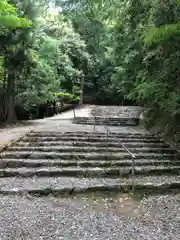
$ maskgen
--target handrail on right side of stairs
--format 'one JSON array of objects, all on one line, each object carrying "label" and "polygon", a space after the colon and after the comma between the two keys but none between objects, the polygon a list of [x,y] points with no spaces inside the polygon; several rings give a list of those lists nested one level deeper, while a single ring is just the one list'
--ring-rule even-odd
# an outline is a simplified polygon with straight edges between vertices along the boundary
[{"label": "handrail on right side of stairs", "polygon": [[104,127],[106,130],[107,135],[109,135],[110,132],[111,136],[113,136],[114,140],[115,138],[119,144],[123,146],[122,147],[131,155],[131,157],[135,159],[136,158],[134,154],[122,143],[119,141],[119,140],[113,133],[105,124]]},{"label": "handrail on right side of stairs", "polygon": [[[108,138],[109,133],[113,136],[116,141],[117,139],[117,142],[121,145],[122,145],[123,148],[130,154],[133,159],[135,159],[136,158],[134,154],[122,143],[117,138],[113,133],[107,126],[108,125],[103,124],[104,127],[106,131],[107,137]],[[95,112],[94,119],[93,130],[96,131],[96,106],[95,108]]]},{"label": "handrail on right side of stairs", "polygon": [[[108,140],[109,133],[110,133],[112,137],[116,140],[117,140],[118,143],[129,153],[132,158],[132,191],[134,194],[135,190],[135,186],[134,182],[135,174],[135,160],[136,156],[122,143],[119,141],[119,140],[113,133],[105,124],[104,127],[106,130],[106,135]],[[107,144],[106,148],[106,152],[107,152],[108,144]]]},{"label": "handrail on right side of stairs", "polygon": [[[106,131],[106,134],[107,140],[110,132],[111,136],[113,136],[114,139],[117,140],[118,143],[129,153],[132,158],[132,190],[134,194],[135,190],[135,186],[134,182],[135,172],[135,160],[136,156],[122,143],[119,140],[107,126],[108,125],[103,124],[104,127]],[[96,110],[97,110],[95,106],[95,111],[94,120],[93,129],[95,133],[96,130]],[[106,152],[107,154],[108,147],[108,143],[106,146]]]}]

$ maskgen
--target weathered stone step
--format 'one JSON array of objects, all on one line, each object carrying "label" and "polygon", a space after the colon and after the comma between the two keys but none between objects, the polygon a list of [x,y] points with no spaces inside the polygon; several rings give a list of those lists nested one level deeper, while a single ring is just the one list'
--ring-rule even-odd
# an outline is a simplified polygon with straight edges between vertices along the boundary
[{"label": "weathered stone step", "polygon": [[[123,122],[102,122],[104,123],[100,122],[96,122],[96,126],[102,125],[106,124],[104,125],[113,126],[129,126],[131,127],[139,125],[136,123],[129,123],[125,121],[121,121]],[[82,125],[94,125],[94,122],[92,121],[86,121],[88,122],[84,121],[86,122],[82,121],[80,122],[78,121],[72,121],[72,123]]]},{"label": "weathered stone step", "polygon": [[[63,133],[50,132],[44,133],[38,133],[34,132],[27,135],[29,137],[40,137],[38,138],[45,137],[55,137],[59,138],[60,137],[67,138],[72,137],[81,138],[103,138],[107,139],[107,134],[103,133],[99,134],[99,133],[81,133],[83,134],[77,133],[75,132],[71,134]],[[139,139],[139,140],[143,139],[158,140],[159,138],[159,137],[151,135],[145,135],[135,134],[137,135],[131,134],[113,134],[109,133],[108,136],[108,138],[112,139],[115,135],[116,138],[129,139]]]},{"label": "weathered stone step", "polygon": [[127,117],[123,116],[125,117],[121,116],[123,117],[106,116],[86,116],[88,117],[82,116],[76,116],[76,117],[72,119],[77,120],[95,120],[93,119],[100,120],[113,120],[111,121],[116,120],[135,120],[139,118],[137,117]]},{"label": "weathered stone step", "polygon": [[136,119],[128,118],[97,118],[96,119],[92,118],[74,118],[76,119],[72,119],[72,123],[79,124],[94,124],[95,121],[96,125],[102,125],[104,124],[112,126],[137,126],[139,121],[136,117]]},{"label": "weathered stone step", "polygon": [[[16,159],[14,158],[21,159],[25,158],[38,159],[69,159],[67,160],[75,159],[80,160],[78,159],[93,160],[98,160],[96,159],[103,160],[112,160],[129,159],[131,154],[127,153],[113,153],[111,154],[91,152],[92,153],[80,153],[74,152],[68,153],[70,152],[64,153],[66,152],[60,153],[50,152],[30,151],[26,151],[18,152],[20,151],[15,152],[5,151],[0,156],[0,158],[11,158]],[[180,159],[180,155],[179,154],[175,154],[151,153],[137,153],[136,155],[135,153],[136,159],[142,159],[140,158],[149,159],[172,159],[176,160]]]},{"label": "weathered stone step", "polygon": [[116,117],[100,116],[95,116],[97,117],[91,116],[93,117],[89,116],[87,117],[78,117],[72,118],[72,120],[77,121],[96,121],[94,120],[99,121],[131,121],[129,120],[134,121],[135,121],[139,118],[124,117]]},{"label": "weathered stone step", "polygon": [[121,118],[122,119],[118,118],[113,118],[109,119],[105,118],[100,118],[98,119],[96,118],[97,119],[91,118],[74,119],[73,117],[72,122],[75,123],[87,123],[91,122],[89,123],[94,123],[94,120],[97,124],[100,123],[98,124],[113,123],[124,123],[133,124],[137,124],[136,119],[135,120],[128,118],[129,119]]},{"label": "weathered stone step", "polygon": [[[41,178],[36,177],[24,178],[1,178],[0,194],[12,195],[19,194],[45,195],[54,194],[54,195],[61,194],[70,194],[83,192],[94,191],[101,191],[114,190],[120,192],[128,192],[132,190],[132,180],[127,178],[110,179],[96,178],[81,178],[65,177],[51,178],[47,177]],[[140,177],[134,177],[134,183],[136,191],[141,190],[144,192],[149,191],[163,192],[169,190],[180,189],[180,176],[148,176]]]},{"label": "weathered stone step", "polygon": [[[30,136],[37,137],[37,136],[41,137],[45,137],[52,136],[50,137],[68,136],[69,138],[69,136],[86,137],[84,136],[102,137],[106,137],[107,134],[104,132],[88,132],[84,131],[68,132],[56,132],[46,131],[40,132],[34,131],[36,132],[31,132],[27,135]],[[154,134],[150,134],[150,133],[145,134],[133,133],[135,134],[129,133],[121,133],[115,132],[113,133],[109,133],[109,135],[111,135],[122,138],[141,138],[155,138],[159,137]]]},{"label": "weathered stone step", "polygon": [[[26,178],[27,177],[31,177],[35,176],[42,177],[60,177],[64,176],[79,177],[111,177],[115,178],[124,177],[131,177],[132,173],[132,167],[123,167],[119,168],[115,167],[105,168],[93,168],[71,167],[66,167],[61,168],[55,167],[48,167],[44,168],[38,167],[40,168],[10,168],[0,169],[0,178],[9,177],[17,177],[17,176]],[[180,166],[167,166],[169,167],[163,166],[142,166],[140,167],[135,167],[135,175],[154,175],[171,174],[175,175],[175,174],[179,175],[180,173]]]},{"label": "weathered stone step", "polygon": [[[55,160],[51,159],[53,160],[36,159],[38,160],[32,159],[1,159],[0,162],[0,168],[6,168],[6,167],[10,168],[31,167],[29,168],[42,167],[51,167],[55,166],[60,167],[68,167],[72,166],[87,167],[110,167],[114,166],[119,167],[132,166],[132,159],[122,160],[118,160],[112,161],[114,160],[104,160],[106,161],[100,160]],[[179,166],[180,164],[180,160],[158,160],[150,159],[146,160],[142,158],[143,159],[135,159],[135,166],[146,166],[151,165],[158,166],[162,165],[163,166]]]},{"label": "weathered stone step", "polygon": [[[49,131],[43,130],[44,131],[33,130],[35,131],[28,133],[31,134],[45,134],[56,133],[60,133],[68,135],[75,134],[73,133],[80,134],[84,134],[82,135],[87,134],[107,134],[103,131],[86,131],[82,130],[78,131],[78,130],[74,132],[75,131],[61,131],[57,132],[51,131],[47,130]],[[132,133],[128,132],[115,132],[112,134],[119,135],[133,135],[140,136],[144,135],[149,136],[156,136],[156,134],[154,133],[146,132],[142,133],[136,132]]]},{"label": "weathered stone step", "polygon": [[[121,153],[128,152],[120,145],[119,144],[119,148],[115,148],[97,147],[91,147],[81,146],[83,147],[77,146],[64,146],[38,147],[32,147],[28,146],[26,147],[20,147],[16,146],[12,147],[10,147],[5,151],[16,151],[14,152],[19,151],[19,152],[26,151],[30,151],[49,152],[55,152],[59,153],[66,152],[103,152],[114,153],[118,152]],[[176,153],[176,150],[169,148],[164,149],[162,148],[147,148],[144,147],[140,148],[136,148],[130,149],[132,153]]]},{"label": "weathered stone step", "polygon": [[[30,147],[34,146],[38,147],[39,146],[47,146],[45,147],[54,146],[77,146],[82,147],[86,146],[93,147],[106,147],[106,146],[110,147],[117,148],[121,147],[121,144],[117,142],[113,142],[113,143],[109,141],[107,142],[89,142],[77,141],[73,142],[69,141],[70,142],[60,141],[40,142],[23,142],[21,141],[16,143],[16,146],[21,146],[23,147],[32,146]],[[169,148],[169,145],[164,143],[143,143],[145,142],[138,143],[134,142],[136,143],[131,142],[133,143],[124,143],[127,148],[139,148],[143,147],[158,148]]]},{"label": "weathered stone step", "polygon": [[118,139],[111,137],[106,138],[104,137],[95,137],[91,136],[87,137],[66,136],[52,137],[35,137],[31,136],[33,137],[28,136],[30,137],[25,137],[21,140],[24,142],[32,142],[53,141],[75,141],[92,142],[105,142],[109,141],[117,143],[118,141],[126,143],[136,142],[141,143],[164,143],[164,141],[160,139],[143,138],[137,139],[139,138],[116,138]]}]

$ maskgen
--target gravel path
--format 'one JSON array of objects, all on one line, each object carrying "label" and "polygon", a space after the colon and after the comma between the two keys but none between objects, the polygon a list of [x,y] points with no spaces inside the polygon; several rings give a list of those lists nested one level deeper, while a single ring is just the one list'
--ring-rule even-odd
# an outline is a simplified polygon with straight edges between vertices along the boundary
[{"label": "gravel path", "polygon": [[180,196],[151,197],[140,202],[123,195],[118,195],[113,198],[101,197],[94,197],[94,198],[82,196],[71,198],[46,198],[16,197],[1,197],[0,204],[0,240],[35,240],[39,239],[48,240],[109,240],[137,240],[174,239],[180,239]]},{"label": "gravel path", "polygon": [[180,195],[173,196],[169,195],[170,196],[149,197],[151,198],[142,201],[140,206],[134,213],[134,215],[129,222],[124,232],[124,239],[133,239],[140,240],[138,239],[151,240],[157,240],[155,239],[162,240],[175,240],[180,239]]}]

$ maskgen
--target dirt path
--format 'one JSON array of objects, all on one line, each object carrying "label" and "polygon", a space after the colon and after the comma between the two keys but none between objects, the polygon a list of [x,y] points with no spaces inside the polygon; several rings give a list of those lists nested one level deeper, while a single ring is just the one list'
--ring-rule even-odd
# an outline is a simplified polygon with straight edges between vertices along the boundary
[{"label": "dirt path", "polygon": [[39,198],[24,196],[2,196],[0,200],[0,239],[5,240],[35,240],[39,239],[46,240],[119,240],[151,240],[174,239],[172,240],[180,239],[179,219],[180,209],[180,196],[159,196],[149,197],[140,201],[119,195],[111,198],[107,196],[100,197],[80,196],[65,198],[61,198],[47,197]]}]

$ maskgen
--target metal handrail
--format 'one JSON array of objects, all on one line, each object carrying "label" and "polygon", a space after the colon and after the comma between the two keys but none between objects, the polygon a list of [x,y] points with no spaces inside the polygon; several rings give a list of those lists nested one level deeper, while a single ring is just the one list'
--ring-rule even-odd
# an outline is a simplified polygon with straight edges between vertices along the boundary
[{"label": "metal handrail", "polygon": [[104,125],[104,127],[106,130],[107,134],[110,133],[111,135],[112,136],[116,139],[119,144],[122,145],[122,146],[132,157],[133,158],[135,159],[136,158],[134,154],[122,143],[120,142],[118,138],[114,135],[108,127]]},{"label": "metal handrail", "polygon": [[[135,190],[134,178],[135,176],[135,158],[136,158],[134,154],[122,143],[119,141],[119,140],[111,131],[105,124],[104,127],[106,129],[107,137],[107,139],[110,132],[111,134],[111,136],[115,138],[113,139],[116,139],[119,144],[131,155],[132,159],[132,191],[134,194]],[[107,153],[107,148],[106,151]]]},{"label": "metal handrail", "polygon": [[[118,143],[129,153],[132,158],[132,191],[134,194],[135,190],[135,186],[134,181],[135,183],[134,179],[135,175],[135,160],[136,156],[122,143],[119,140],[108,127],[105,124],[103,125],[106,131],[107,135],[107,141],[108,139],[109,133],[110,133],[112,137],[116,140],[117,140]],[[96,109],[95,107],[94,123],[94,124],[93,128],[94,132],[99,132],[96,129]],[[106,149],[106,154],[108,150],[108,144],[107,142]],[[103,118],[106,119],[106,117]]]},{"label": "metal handrail", "polygon": [[[110,132],[112,135],[117,141],[120,145],[122,145],[123,148],[130,154],[133,159],[135,159],[136,158],[134,154],[122,143],[117,138],[106,125],[103,125],[106,130],[107,135],[107,137]],[[93,130],[96,131],[96,107],[95,109],[94,122],[93,126]]]}]

